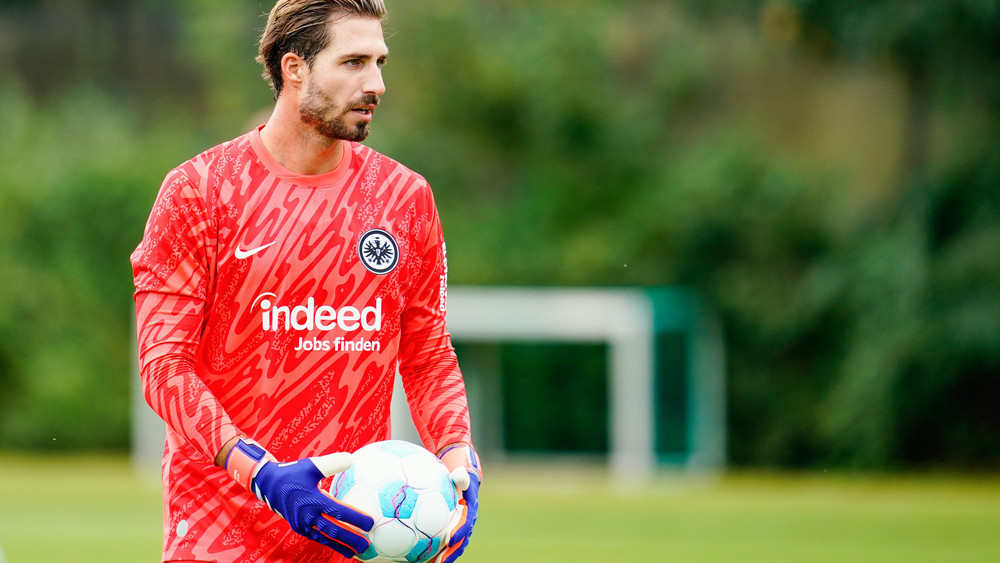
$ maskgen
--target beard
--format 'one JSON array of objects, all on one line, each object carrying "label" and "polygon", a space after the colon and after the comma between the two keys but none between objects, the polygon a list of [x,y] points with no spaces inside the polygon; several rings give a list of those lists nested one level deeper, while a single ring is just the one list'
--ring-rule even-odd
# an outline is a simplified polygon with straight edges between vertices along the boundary
[{"label": "beard", "polygon": [[[379,97],[373,94],[366,95],[350,101],[341,108],[336,108],[336,104],[324,93],[310,85],[299,109],[299,114],[302,122],[312,127],[317,133],[331,140],[342,140],[356,142],[364,141],[369,133],[369,121],[362,121],[352,125],[348,121],[352,108],[367,105],[378,105]],[[328,116],[335,113],[334,117]]]}]

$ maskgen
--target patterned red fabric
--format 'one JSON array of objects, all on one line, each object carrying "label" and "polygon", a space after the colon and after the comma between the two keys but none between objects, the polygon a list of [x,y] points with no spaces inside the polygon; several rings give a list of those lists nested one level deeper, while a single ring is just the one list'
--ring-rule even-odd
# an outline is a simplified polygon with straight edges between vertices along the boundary
[{"label": "patterned red fabric", "polygon": [[167,174],[153,208],[142,241],[132,255],[141,372],[147,401],[168,424],[164,460],[164,560],[342,562],[334,551],[301,537],[213,463],[216,453],[233,437],[245,433],[283,461],[338,451],[353,451],[370,442],[390,438],[389,407],[397,362],[421,439],[431,452],[456,441],[471,442],[464,386],[445,322],[447,270],[444,239],[430,187],[421,176],[363,145],[345,142],[345,158],[337,169],[319,176],[302,176],[286,170],[267,153],[256,130],[195,157]]}]

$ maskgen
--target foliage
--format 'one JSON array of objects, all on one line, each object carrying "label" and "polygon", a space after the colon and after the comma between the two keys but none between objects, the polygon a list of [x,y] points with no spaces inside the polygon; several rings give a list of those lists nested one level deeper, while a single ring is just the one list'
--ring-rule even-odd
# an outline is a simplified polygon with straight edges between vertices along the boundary
[{"label": "foliage", "polygon": [[[1000,272],[990,250],[1000,243],[1000,201],[996,187],[1000,181],[997,109],[1000,95],[997,67],[1000,61],[1000,1],[849,2],[832,9],[830,4],[811,0],[788,2],[803,24],[802,44],[824,46],[847,57],[891,60],[903,73],[910,96],[904,198],[883,213],[883,224],[858,245],[852,270],[862,275],[852,286],[854,338],[848,341],[843,371],[826,404],[824,432],[837,458],[878,466],[897,460],[922,463],[996,464],[1000,459],[997,443],[985,429],[998,427],[1000,416],[981,400],[997,392],[1000,367],[1000,343],[996,313],[1000,308],[1000,295],[987,289],[1000,284]],[[934,147],[933,128],[934,110],[942,108],[974,114],[978,124],[960,127],[953,151]]]},{"label": "foliage", "polygon": [[3,104],[0,108],[0,166],[4,171],[0,203],[4,218],[0,241],[5,266],[0,273],[0,326],[4,392],[0,399],[0,444],[37,447],[119,447],[128,440],[129,348],[128,255],[137,243],[151,199],[148,188],[165,165],[163,145],[171,134],[163,129],[146,138],[131,116],[94,88],[76,86],[64,98],[42,109],[14,84],[3,87]]},{"label": "foliage", "polygon": [[[448,238],[452,284],[650,286],[682,283],[698,288],[722,314],[727,328],[731,458],[739,464],[887,467],[922,464],[994,467],[1000,459],[1000,416],[990,403],[1000,380],[1000,203],[998,1],[828,2],[807,0],[522,2],[440,0],[390,4],[387,92],[369,143],[425,175],[433,184]],[[22,2],[0,9],[0,24],[16,38],[0,48],[0,159],[0,447],[122,448],[127,444],[131,284],[127,262],[164,171],[200,150],[241,133],[271,97],[253,61],[260,6],[250,2],[79,2],[61,4]],[[858,186],[870,184],[863,167],[850,174],[818,152],[777,148],[768,134],[802,117],[769,96],[766,69],[815,67],[843,72],[861,65],[900,83],[905,109],[899,172],[881,197],[867,197]],[[752,120],[739,101],[743,76],[759,74],[772,122]],[[33,34],[49,73],[26,67],[19,40]],[[574,413],[576,422],[603,436],[603,416]],[[853,136],[877,135],[878,122]]]}]

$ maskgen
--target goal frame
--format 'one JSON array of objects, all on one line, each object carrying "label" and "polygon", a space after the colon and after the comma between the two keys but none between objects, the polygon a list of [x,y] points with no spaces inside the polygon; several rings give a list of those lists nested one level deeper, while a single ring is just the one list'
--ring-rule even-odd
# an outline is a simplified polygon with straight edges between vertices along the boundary
[{"label": "goal frame", "polygon": [[[608,396],[609,464],[613,481],[623,486],[647,483],[659,467],[668,466],[699,474],[722,472],[726,462],[724,346],[720,323],[693,292],[683,288],[548,288],[480,287],[462,286],[449,289],[446,320],[455,343],[549,342],[606,344],[608,348]],[[687,362],[684,384],[688,408],[685,422],[689,450],[661,455],[656,450],[656,334],[667,330],[684,333]],[[398,379],[393,401],[393,433],[413,440],[416,435]],[[478,409],[473,409],[474,421]]]}]

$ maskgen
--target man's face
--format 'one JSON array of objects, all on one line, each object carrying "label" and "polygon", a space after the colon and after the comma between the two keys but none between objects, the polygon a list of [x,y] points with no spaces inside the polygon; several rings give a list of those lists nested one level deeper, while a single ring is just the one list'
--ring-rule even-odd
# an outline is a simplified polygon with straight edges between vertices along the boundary
[{"label": "man's face", "polygon": [[380,21],[372,18],[348,17],[331,24],[332,39],[329,45],[316,56],[303,83],[299,109],[300,119],[322,135],[331,139],[361,141],[367,137],[374,110],[385,90],[381,69],[388,54]]}]

